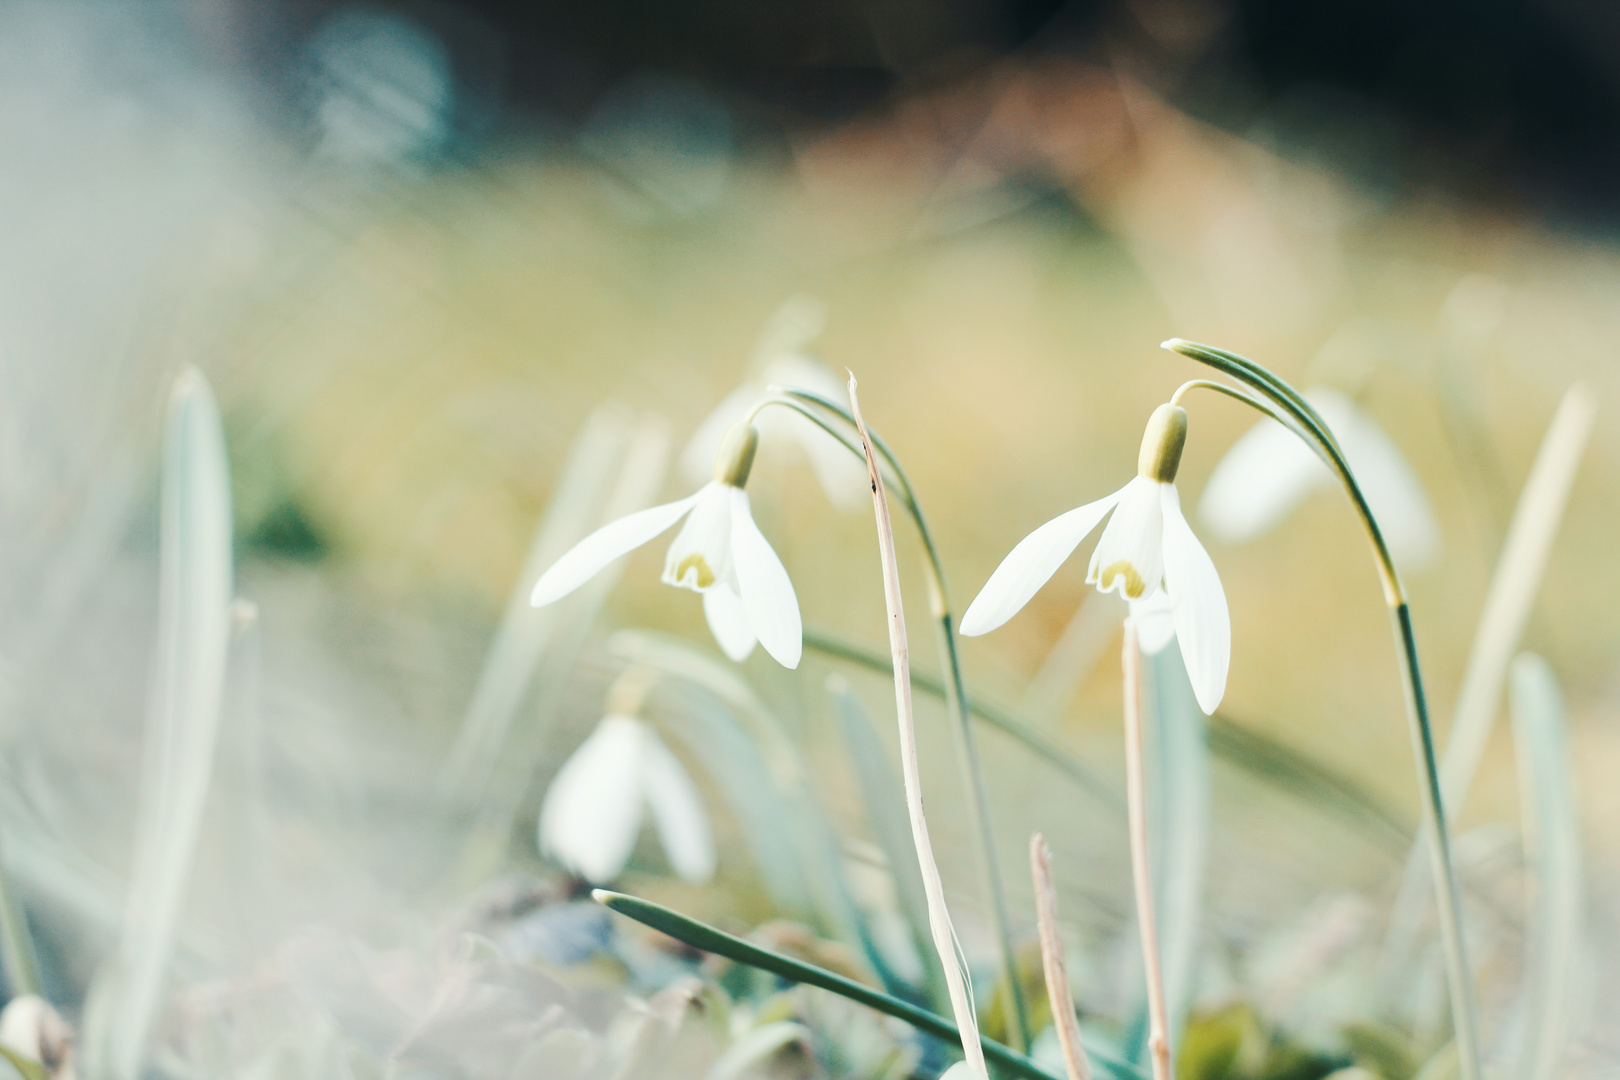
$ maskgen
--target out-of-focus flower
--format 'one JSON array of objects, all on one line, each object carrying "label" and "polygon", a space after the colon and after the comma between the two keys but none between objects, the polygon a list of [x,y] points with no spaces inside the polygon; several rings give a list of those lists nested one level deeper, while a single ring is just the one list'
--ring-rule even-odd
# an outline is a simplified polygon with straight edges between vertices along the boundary
[{"label": "out-of-focus flower", "polygon": [[639,511],[593,532],[558,560],[538,580],[531,595],[532,606],[544,606],[569,594],[615,559],[657,537],[690,513],[668,550],[662,581],[702,593],[706,619],[721,648],[736,662],[747,658],[757,641],[783,666],[795,669],[802,653],[802,624],[795,592],[782,563],[754,522],[745,486],[758,440],[758,430],[746,424],[736,424],[715,459],[714,479],[689,498]]},{"label": "out-of-focus flower", "polygon": [[[826,321],[826,306],[811,296],[797,294],[786,302],[772,315],[755,348],[754,358],[747,380],[723,400],[696,431],[682,456],[682,471],[691,482],[702,482],[729,427],[745,416],[773,384],[804,389],[835,401],[843,400],[844,384],[833,372],[806,354],[807,347],[821,333]],[[849,450],[805,417],[786,409],[775,408],[762,411],[756,422],[763,434],[788,436],[802,448],[829,499],[842,510],[864,507],[868,495],[865,466]]]},{"label": "out-of-focus flower", "polygon": [[546,793],[539,819],[540,850],[592,882],[610,883],[626,865],[648,809],[671,864],[681,877],[695,884],[707,881],[714,873],[716,857],[713,835],[700,798],[690,777],[646,722],[626,716],[609,714],[561,768]]},{"label": "out-of-focus flower", "polygon": [[[1330,469],[1298,438],[1275,420],[1263,420],[1238,440],[1213,471],[1197,508],[1202,522],[1221,540],[1236,544],[1256,538],[1277,524],[1314,490],[1337,486]],[[1345,396],[1327,387],[1316,387],[1304,394],[1335,435],[1397,562],[1414,571],[1431,564],[1440,551],[1439,530],[1421,482],[1389,437]]]},{"label": "out-of-focus flower", "polygon": [[27,1060],[40,1063],[52,1080],[72,1080],[75,1076],[75,1035],[73,1029],[47,1001],[33,993],[14,997],[0,1013],[0,1044],[7,1050]]},{"label": "out-of-focus flower", "polygon": [[1230,622],[1224,591],[1214,565],[1183,516],[1174,480],[1185,438],[1186,414],[1178,405],[1161,405],[1150,418],[1141,448],[1138,475],[1113,494],[1058,516],[1029,534],[1002,561],[963,616],[960,631],[966,636],[982,635],[998,627],[1018,612],[1110,511],[1114,512],[1092,555],[1086,580],[1105,592],[1114,591],[1131,601],[1142,648],[1150,653],[1168,645],[1172,627],[1201,709],[1211,714],[1223,697],[1230,659]]}]

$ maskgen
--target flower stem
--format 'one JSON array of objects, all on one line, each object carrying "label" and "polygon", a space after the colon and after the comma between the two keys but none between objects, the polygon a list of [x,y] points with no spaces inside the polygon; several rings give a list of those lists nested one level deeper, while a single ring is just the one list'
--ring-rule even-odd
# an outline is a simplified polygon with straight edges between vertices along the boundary
[{"label": "flower stem", "polygon": [[1147,829],[1141,714],[1140,657],[1135,628],[1128,620],[1125,626],[1122,662],[1124,677],[1124,717],[1130,850],[1138,921],[1146,979],[1149,1019],[1149,1050],[1154,1080],[1171,1080],[1168,1013],[1165,999],[1159,943],[1154,906]]},{"label": "flower stem", "polygon": [[1409,608],[1400,579],[1379,526],[1336,440],[1323,420],[1296,390],[1269,370],[1237,354],[1206,345],[1171,339],[1162,346],[1216,369],[1256,391],[1298,426],[1294,430],[1325,460],[1341,481],[1370,539],[1394,627],[1410,731],[1424,813],[1424,831],[1430,849],[1460,1071],[1463,1080],[1480,1080],[1480,1063],[1472,981],[1462,930],[1462,913],[1428,711]]},{"label": "flower stem", "polygon": [[923,879],[932,936],[942,964],[966,1059],[974,1076],[989,1080],[968,976],[944,900],[942,884],[933,854],[923,805],[909,674],[909,652],[892,528],[885,488],[858,405],[855,377],[851,373],[849,383],[852,417],[863,446],[863,455],[868,467],[877,524],[892,656],[903,778],[913,838]]},{"label": "flower stem", "polygon": [[1031,835],[1030,855],[1044,973],[1054,1027],[1057,1033],[1069,1080],[1092,1080],[1075,1012],[1072,990],[1067,973],[1062,941],[1057,924],[1057,898],[1050,867],[1051,853],[1041,833],[1037,832]]},{"label": "flower stem", "polygon": [[[877,433],[868,432],[873,448],[885,460],[898,486],[900,499],[916,525],[925,555],[928,574],[931,613],[935,623],[938,648],[947,673],[946,700],[954,721],[959,763],[965,783],[972,795],[975,813],[975,842],[983,873],[987,880],[998,934],[1004,979],[1008,987],[1015,1022],[1008,1038],[1017,1048],[1027,1050],[1032,1042],[1026,1001],[1014,954],[1009,905],[1001,878],[987,790],[977,754],[969,701],[959,655],[953,614],[950,609],[943,567],[931,531],[908,477],[891,449]],[[787,387],[774,387],[777,395],[756,406],[755,412],[769,404],[780,404],[805,416],[864,460],[863,450],[800,402],[815,405],[857,427],[855,416],[838,404],[811,392]]]}]

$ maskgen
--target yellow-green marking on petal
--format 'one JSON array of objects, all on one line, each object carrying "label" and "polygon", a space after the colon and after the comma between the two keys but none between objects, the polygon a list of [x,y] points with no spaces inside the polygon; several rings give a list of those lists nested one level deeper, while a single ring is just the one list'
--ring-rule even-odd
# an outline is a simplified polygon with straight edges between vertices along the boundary
[{"label": "yellow-green marking on petal", "polygon": [[694,553],[689,555],[678,564],[674,577],[676,583],[684,587],[693,587],[693,583],[688,581],[688,571],[692,571],[695,576],[695,587],[700,590],[707,589],[713,585],[716,579],[716,575],[705,559],[702,553]]},{"label": "yellow-green marking on petal", "polygon": [[1140,599],[1145,591],[1145,583],[1136,567],[1127,560],[1119,560],[1102,569],[1099,574],[1098,585],[1100,590],[1107,591],[1112,585],[1116,578],[1124,577],[1124,595],[1130,599]]}]

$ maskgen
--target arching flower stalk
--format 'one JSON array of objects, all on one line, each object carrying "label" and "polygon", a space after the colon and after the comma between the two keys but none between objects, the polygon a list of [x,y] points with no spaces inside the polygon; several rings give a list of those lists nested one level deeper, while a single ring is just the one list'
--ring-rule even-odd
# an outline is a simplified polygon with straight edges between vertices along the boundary
[{"label": "arching flower stalk", "polygon": [[764,438],[800,447],[830,501],[841,510],[859,509],[865,498],[865,471],[860,462],[810,418],[789,411],[773,410],[754,416],[750,413],[771,387],[778,384],[802,388],[824,398],[837,399],[844,389],[838,375],[810,355],[809,346],[821,333],[826,321],[826,307],[819,299],[804,294],[793,296],[777,309],[762,330],[746,380],[718,404],[693,435],[681,458],[682,471],[692,482],[700,484],[731,426],[747,417],[759,427]]},{"label": "arching flower stalk", "polygon": [[1138,457],[1138,475],[1111,495],[1062,514],[1028,534],[1002,561],[965,613],[960,629],[964,636],[978,636],[998,628],[1021,609],[1111,510],[1113,514],[1092,555],[1086,580],[1105,592],[1116,592],[1131,602],[1132,617],[1138,620],[1143,650],[1155,654],[1177,638],[1201,710],[1211,715],[1223,696],[1230,662],[1230,622],[1224,591],[1215,567],[1183,516],[1175,480],[1186,436],[1186,411],[1174,402],[1161,405],[1150,417]]},{"label": "arching flower stalk", "polygon": [[1221,386],[1223,391],[1284,422],[1330,467],[1351,501],[1371,543],[1395,634],[1414,755],[1424,812],[1424,832],[1429,845],[1448,980],[1459,1067],[1463,1080],[1479,1080],[1481,1074],[1472,980],[1461,929],[1461,909],[1431,728],[1411,617],[1401,580],[1385,536],[1338,440],[1319,412],[1294,388],[1267,369],[1233,352],[1172,338],[1161,345],[1234,378],[1259,397]]},{"label": "arching flower stalk", "polygon": [[690,498],[636,512],[593,532],[560,558],[536,582],[530,603],[539,608],[571,593],[614,560],[659,536],[684,517],[686,522],[668,549],[662,581],[702,594],[705,617],[723,651],[736,662],[747,658],[757,642],[784,667],[796,668],[802,654],[802,624],[797,599],[786,570],[753,519],[746,487],[760,436],[756,428],[746,421],[732,426],[715,460],[714,478]]},{"label": "arching flower stalk", "polygon": [[540,851],[590,882],[603,885],[616,879],[627,863],[649,811],[671,866],[682,879],[695,884],[710,880],[716,865],[715,842],[706,812],[691,778],[649,724],[637,715],[657,673],[633,664],[615,681],[607,696],[605,715],[591,735],[563,765],[548,788],[537,824]]}]

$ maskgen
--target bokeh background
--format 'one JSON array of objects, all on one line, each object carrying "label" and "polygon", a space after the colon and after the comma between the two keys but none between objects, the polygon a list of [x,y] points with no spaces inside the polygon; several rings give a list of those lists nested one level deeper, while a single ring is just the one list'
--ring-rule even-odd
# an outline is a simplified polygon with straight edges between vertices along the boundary
[{"label": "bokeh background", "polygon": [[[672,467],[655,496],[687,493],[673,458],[717,402],[757,371],[759,336],[784,301],[809,294],[827,310],[811,352],[860,378],[865,413],[905,462],[938,536],[958,611],[1026,531],[1130,477],[1145,416],[1197,368],[1157,346],[1174,335],[1239,350],[1299,384],[1337,387],[1389,434],[1419,476],[1440,524],[1439,555],[1407,575],[1436,718],[1445,730],[1512,509],[1560,396],[1577,380],[1595,390],[1600,410],[1523,642],[1550,661],[1566,693],[1589,872],[1594,1016],[1601,1017],[1620,886],[1613,771],[1620,762],[1620,575],[1612,570],[1620,449],[1610,424],[1620,312],[1620,19],[1604,6],[1547,0],[1473,4],[841,0],[823,5],[194,2],[153,5],[24,3],[0,8],[0,708],[12,824],[5,831],[58,1003],[72,1012],[115,938],[130,861],[156,606],[158,453],[169,386],[187,365],[201,369],[220,398],[232,471],[238,593],[259,606],[254,811],[210,813],[182,936],[192,979],[260,970],[295,927],[315,924],[381,944],[412,941],[498,880],[558,877],[534,849],[534,816],[548,779],[599,718],[617,629],[660,631],[720,659],[691,596],[656,584],[662,545],[641,551],[517,715],[528,741],[495,831],[472,844],[429,805],[535,534],[593,411],[668,438]],[[1298,783],[1278,785],[1231,757],[1217,758],[1207,879],[1205,996],[1216,1003],[1265,965],[1240,958],[1348,904],[1371,926],[1389,903],[1418,806],[1397,673],[1373,564],[1343,498],[1324,491],[1253,543],[1207,541],[1231,601],[1234,660],[1221,722],[1332,774],[1388,827],[1368,832]],[[1114,777],[1120,761],[1117,627],[1090,609],[1079,557],[1003,632],[964,645],[970,683]],[[982,745],[1014,907],[1029,911],[1021,839],[1035,826],[1051,835],[1100,1012],[1127,967],[1128,878],[1120,823],[993,731]],[[870,514],[831,502],[791,446],[765,444],[750,488],[758,516],[795,580],[807,624],[881,652],[885,619]],[[735,672],[783,717],[840,832],[863,835],[853,778],[822,687],[831,671],[849,678],[890,738],[885,678],[813,652],[795,676],[758,654]],[[928,701],[920,718],[935,825],[969,949],[991,949],[944,712]],[[736,929],[777,915],[720,808],[721,876],[702,890],[669,880],[656,843],[640,847],[627,882]],[[1456,824],[1486,879],[1520,817],[1516,765],[1504,722]],[[1181,485],[1187,506],[1253,415],[1214,396],[1195,398]],[[1620,1053],[1596,1019],[1576,1060],[1592,1076]],[[901,536],[909,604],[927,610],[915,545]],[[1508,879],[1489,903],[1523,901]]]}]

